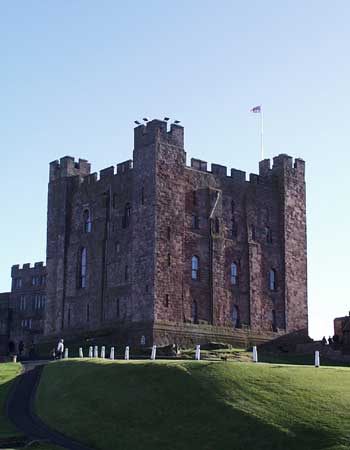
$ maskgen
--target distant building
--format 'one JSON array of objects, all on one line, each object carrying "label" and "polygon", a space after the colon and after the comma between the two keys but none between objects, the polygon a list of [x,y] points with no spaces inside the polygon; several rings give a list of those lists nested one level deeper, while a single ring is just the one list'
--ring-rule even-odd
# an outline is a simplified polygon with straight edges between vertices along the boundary
[{"label": "distant building", "polygon": [[334,334],[338,336],[340,344],[347,347],[350,347],[350,312],[348,316],[347,316],[336,318],[334,320]]}]

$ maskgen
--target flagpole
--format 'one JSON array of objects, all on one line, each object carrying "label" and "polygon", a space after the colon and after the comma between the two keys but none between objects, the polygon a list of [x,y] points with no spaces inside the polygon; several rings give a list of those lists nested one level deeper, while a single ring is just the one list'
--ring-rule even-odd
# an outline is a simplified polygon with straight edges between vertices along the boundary
[{"label": "flagpole", "polygon": [[261,105],[261,160],[265,159],[264,158],[264,147],[263,143],[264,145],[263,138],[263,110]]}]

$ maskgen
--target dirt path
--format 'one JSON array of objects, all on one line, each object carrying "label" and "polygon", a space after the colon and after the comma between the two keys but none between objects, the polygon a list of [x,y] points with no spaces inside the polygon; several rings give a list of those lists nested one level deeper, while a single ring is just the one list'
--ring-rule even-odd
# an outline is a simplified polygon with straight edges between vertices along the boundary
[{"label": "dirt path", "polygon": [[36,390],[38,385],[43,367],[48,361],[39,361],[37,362],[24,363],[24,372],[17,379],[8,399],[7,408],[7,414],[9,418],[20,431],[27,436],[28,440],[41,440],[55,444],[69,450],[94,450],[69,438],[50,428],[39,419],[34,412],[34,402]]}]

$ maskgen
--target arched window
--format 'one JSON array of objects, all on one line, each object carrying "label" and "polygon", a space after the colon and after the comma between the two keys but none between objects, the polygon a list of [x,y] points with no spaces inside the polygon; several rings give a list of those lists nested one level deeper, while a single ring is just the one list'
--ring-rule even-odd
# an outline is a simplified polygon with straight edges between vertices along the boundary
[{"label": "arched window", "polygon": [[124,211],[123,222],[122,224],[123,228],[127,228],[129,226],[131,218],[131,204],[129,203],[128,202],[125,206]]},{"label": "arched window", "polygon": [[89,209],[85,209],[83,213],[84,231],[86,233],[90,233],[92,230],[92,224],[90,211]]},{"label": "arched window", "polygon": [[79,264],[80,262],[79,273],[79,287],[81,288],[85,288],[86,286],[86,282],[87,262],[87,252],[86,248],[82,248],[80,251],[80,259]]},{"label": "arched window", "polygon": [[192,258],[191,265],[192,270],[191,271],[191,276],[192,280],[197,280],[199,277],[199,259],[197,256],[193,256]]},{"label": "arched window", "polygon": [[194,300],[192,304],[191,317],[193,323],[198,323],[198,308],[196,300],[195,302]]},{"label": "arched window", "polygon": [[231,265],[231,270],[230,274],[231,284],[233,285],[237,285],[238,283],[238,272],[237,265],[234,261]]},{"label": "arched window", "polygon": [[273,269],[272,268],[269,272],[269,287],[271,291],[277,290],[276,289],[276,271]]},{"label": "arched window", "polygon": [[235,328],[239,327],[239,311],[238,306],[234,305],[233,304],[232,311],[232,321],[233,325]]}]

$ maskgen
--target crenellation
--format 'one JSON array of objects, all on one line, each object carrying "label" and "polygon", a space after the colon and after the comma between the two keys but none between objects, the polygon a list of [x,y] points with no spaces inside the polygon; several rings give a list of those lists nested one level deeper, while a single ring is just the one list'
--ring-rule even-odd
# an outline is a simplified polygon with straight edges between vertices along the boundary
[{"label": "crenellation", "polygon": [[54,181],[60,178],[78,176],[84,177],[90,174],[91,165],[87,160],[78,158],[78,161],[75,161],[74,157],[66,156],[61,158],[50,163],[50,173],[49,180]]},{"label": "crenellation", "polygon": [[137,126],[134,130],[134,147],[135,149],[153,144],[158,140],[168,143],[168,144],[183,148],[184,146],[184,128],[176,124],[170,124],[170,131],[167,130],[168,122],[155,119],[154,120],[147,122],[146,125],[141,125]]},{"label": "crenellation", "polygon": [[131,159],[124,162],[117,164],[117,174],[119,175],[127,172],[131,170],[132,170],[133,166],[133,162]]},{"label": "crenellation", "polygon": [[193,168],[193,169],[205,172],[207,172],[207,162],[199,159],[191,158],[191,168]]},{"label": "crenellation", "polygon": [[100,174],[99,180],[100,178],[100,180],[112,177],[115,173],[115,167],[113,166],[111,166],[104,169],[100,170],[99,174]]},{"label": "crenellation", "polygon": [[271,173],[271,160],[269,159],[265,159],[259,162],[259,175],[263,177],[268,177]]},{"label": "crenellation", "polygon": [[243,183],[247,182],[246,181],[246,172],[233,168],[231,170],[231,178],[232,178],[234,182]]},{"label": "crenellation", "polygon": [[227,175],[227,167],[225,166],[213,163],[211,165],[211,172],[215,175],[226,177]]},{"label": "crenellation", "polygon": [[252,184],[259,184],[259,175],[255,174],[252,174],[252,172],[249,176],[249,182]]},{"label": "crenellation", "polygon": [[273,158],[273,163],[272,170],[274,173],[278,173],[282,172],[289,171],[291,172],[293,168],[293,158],[290,156],[286,154],[279,154],[279,155]]}]

